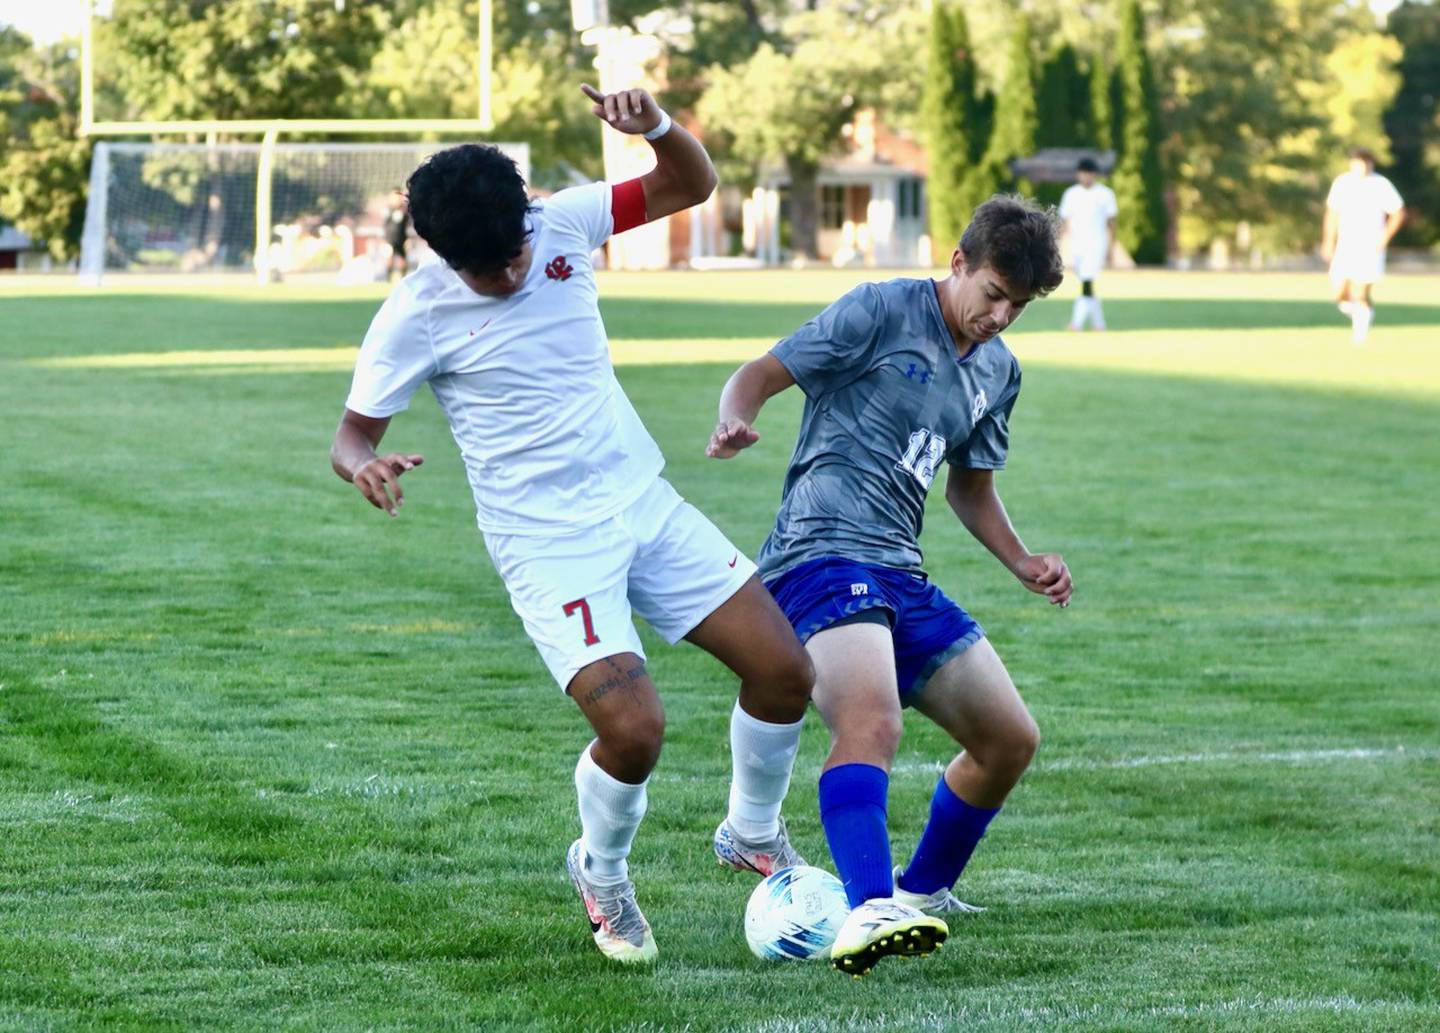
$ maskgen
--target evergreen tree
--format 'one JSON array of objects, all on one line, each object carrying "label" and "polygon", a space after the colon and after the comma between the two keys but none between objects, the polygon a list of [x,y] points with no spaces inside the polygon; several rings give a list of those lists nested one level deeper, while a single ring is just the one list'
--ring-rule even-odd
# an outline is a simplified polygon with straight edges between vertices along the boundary
[{"label": "evergreen tree", "polygon": [[[1008,163],[1015,158],[1027,157],[1034,153],[1038,120],[1035,95],[1035,80],[1031,50],[1031,32],[1029,17],[1023,11],[1016,13],[1008,47],[1008,62],[1004,80],[996,100],[994,127],[983,163],[1003,172],[1002,182],[1012,181]],[[1023,189],[1029,185],[1016,183],[1016,188]]]},{"label": "evergreen tree", "polygon": [[1111,150],[1115,145],[1115,135],[1113,129],[1115,107],[1112,101],[1113,92],[1112,85],[1114,78],[1105,48],[1098,46],[1091,60],[1089,79],[1089,100],[1088,143],[1099,150]]},{"label": "evergreen tree", "polygon": [[1426,247],[1440,239],[1440,160],[1435,156],[1440,154],[1440,6],[1408,0],[1391,13],[1387,28],[1405,48],[1400,63],[1401,87],[1383,121],[1390,140],[1395,161],[1389,174],[1404,199],[1409,216],[1402,232],[1402,242]]},{"label": "evergreen tree", "polygon": [[1055,50],[1042,69],[1038,94],[1038,122],[1036,142],[1039,147],[1080,147],[1089,143],[1089,124],[1090,114],[1089,83],[1081,70],[1076,52],[1072,45],[1065,43]]},{"label": "evergreen tree", "polygon": [[929,161],[929,222],[934,254],[938,261],[948,256],[968,221],[974,204],[965,187],[976,150],[975,72],[965,15],[960,6],[939,0],[932,9],[927,74],[923,98],[923,114]]},{"label": "evergreen tree", "polygon": [[1145,26],[1138,0],[1122,0],[1116,65],[1121,97],[1121,130],[1117,137],[1120,155],[1112,183],[1119,206],[1118,235],[1121,243],[1140,264],[1163,264],[1167,251],[1167,218],[1160,148],[1161,135],[1154,73],[1144,41]]}]

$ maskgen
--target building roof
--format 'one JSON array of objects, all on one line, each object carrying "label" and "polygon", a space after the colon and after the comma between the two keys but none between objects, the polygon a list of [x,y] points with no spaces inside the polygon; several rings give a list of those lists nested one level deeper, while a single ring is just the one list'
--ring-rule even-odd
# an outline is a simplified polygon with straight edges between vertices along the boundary
[{"label": "building roof", "polygon": [[1012,160],[1009,164],[1014,175],[1036,182],[1067,183],[1075,180],[1077,163],[1083,158],[1089,158],[1095,161],[1099,167],[1099,174],[1108,175],[1115,167],[1117,154],[1112,150],[1103,151],[1093,148],[1046,148],[1029,157]]}]

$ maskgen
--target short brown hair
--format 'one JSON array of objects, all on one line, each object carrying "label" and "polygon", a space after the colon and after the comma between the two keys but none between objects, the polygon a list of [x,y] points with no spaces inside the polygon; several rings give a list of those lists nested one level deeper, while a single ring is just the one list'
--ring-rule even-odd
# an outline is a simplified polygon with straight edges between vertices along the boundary
[{"label": "short brown hair", "polygon": [[1058,216],[1054,207],[1044,207],[1029,198],[1004,194],[993,196],[977,208],[959,243],[968,265],[976,270],[989,265],[1016,290],[1030,296],[1046,296],[1063,281],[1064,269],[1058,245]]}]

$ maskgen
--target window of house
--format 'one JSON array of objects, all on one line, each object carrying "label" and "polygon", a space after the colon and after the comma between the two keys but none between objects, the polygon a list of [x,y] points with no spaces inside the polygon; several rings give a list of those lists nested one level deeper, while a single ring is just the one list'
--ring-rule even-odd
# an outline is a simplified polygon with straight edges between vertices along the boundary
[{"label": "window of house", "polygon": [[825,229],[839,229],[843,227],[845,219],[845,188],[841,186],[821,186],[820,226]]},{"label": "window of house", "polygon": [[922,214],[924,181],[918,178],[904,178],[898,182],[898,217],[904,219],[919,219]]}]

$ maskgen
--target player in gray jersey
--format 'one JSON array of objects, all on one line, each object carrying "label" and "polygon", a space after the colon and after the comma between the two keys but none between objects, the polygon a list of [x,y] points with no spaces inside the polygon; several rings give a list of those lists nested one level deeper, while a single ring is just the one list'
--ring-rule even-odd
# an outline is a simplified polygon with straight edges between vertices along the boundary
[{"label": "player in gray jersey", "polygon": [[[1020,367],[999,336],[1034,297],[1050,293],[1063,279],[1054,213],[1020,197],[997,196],[979,207],[952,257],[949,277],[862,284],[731,378],[723,392],[707,455],[726,459],[758,441],[754,423],[766,399],[797,383],[807,399],[774,530],[760,551],[759,571],[811,654],[817,675],[813,698],[832,735],[819,786],[822,824],[852,909],[832,948],[832,962],[840,970],[863,975],[881,956],[926,954],[946,938],[945,916],[974,910],[950,892],[998,808],[1024,772],[1038,744],[1038,729],[980,626],[925,577],[919,543],[926,494],[941,464],[948,466],[946,498],[963,524],[1030,590],[1065,608],[1074,586],[1060,555],[1030,553],[1013,529],[993,481],[1007,459],[1009,418],[1020,388]],[[903,706],[912,706],[944,728],[963,747],[936,784],[929,821],[908,867],[892,870],[887,826],[888,771],[898,748]]]}]

